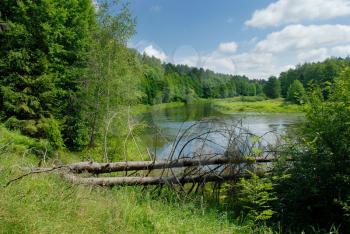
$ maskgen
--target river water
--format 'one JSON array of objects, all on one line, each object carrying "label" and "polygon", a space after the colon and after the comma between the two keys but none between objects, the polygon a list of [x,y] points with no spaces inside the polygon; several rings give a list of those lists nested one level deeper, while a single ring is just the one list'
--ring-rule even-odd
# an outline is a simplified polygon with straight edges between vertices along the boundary
[{"label": "river water", "polygon": [[[142,139],[152,153],[159,159],[168,158],[172,153],[174,154],[191,157],[190,155],[203,148],[203,138],[207,142],[205,147],[207,152],[214,153],[223,153],[228,143],[228,130],[245,137],[243,141],[251,141],[252,138],[259,139],[259,144],[265,145],[271,145],[278,144],[278,139],[282,136],[288,133],[292,126],[295,126],[303,120],[303,115],[299,114],[289,114],[273,113],[269,114],[255,113],[240,113],[224,114],[211,104],[195,104],[178,107],[161,109],[145,113],[141,116],[141,120],[149,126],[144,133]],[[185,143],[198,136],[200,139]],[[184,145],[186,146],[183,150]]]}]

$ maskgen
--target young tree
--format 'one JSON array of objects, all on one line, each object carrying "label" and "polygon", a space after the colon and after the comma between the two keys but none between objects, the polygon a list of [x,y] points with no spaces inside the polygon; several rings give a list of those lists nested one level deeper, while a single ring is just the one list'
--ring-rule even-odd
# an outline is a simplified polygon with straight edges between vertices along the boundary
[{"label": "young tree", "polygon": [[295,103],[299,104],[303,104],[305,99],[305,90],[302,84],[299,80],[295,80],[290,86],[287,93],[287,100],[292,102]]},{"label": "young tree", "polygon": [[[131,37],[134,33],[135,22],[126,4],[121,6],[117,3],[104,2],[106,3],[99,5],[97,16],[97,26],[96,30],[93,34],[94,43],[89,55],[89,68],[86,74],[86,82],[83,90],[85,97],[85,110],[84,114],[89,130],[89,145],[94,146],[96,138],[103,139],[105,151],[105,160],[107,157],[107,145],[108,135],[113,125],[115,119],[121,117],[121,113],[125,113],[122,109],[127,106],[137,102],[140,97],[138,89],[139,87],[141,65],[135,51],[129,49],[125,46],[127,39]],[[115,15],[111,13],[111,9],[120,9],[119,13]]]}]

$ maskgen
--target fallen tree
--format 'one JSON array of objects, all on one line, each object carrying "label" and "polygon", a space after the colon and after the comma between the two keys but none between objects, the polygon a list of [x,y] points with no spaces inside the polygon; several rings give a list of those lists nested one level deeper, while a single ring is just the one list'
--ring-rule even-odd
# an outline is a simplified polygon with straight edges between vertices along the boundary
[{"label": "fallen tree", "polygon": [[215,157],[217,158],[197,159],[181,159],[170,161],[166,160],[160,161],[136,161],[122,162],[106,163],[88,162],[84,162],[74,163],[66,166],[73,172],[76,173],[81,173],[85,172],[94,174],[98,174],[114,172],[125,171],[149,170],[171,168],[175,168],[196,166],[217,165],[233,164],[252,163],[265,163],[272,162],[274,159],[264,158],[259,158],[252,160],[245,159],[243,158],[239,159],[235,159],[224,157]]}]

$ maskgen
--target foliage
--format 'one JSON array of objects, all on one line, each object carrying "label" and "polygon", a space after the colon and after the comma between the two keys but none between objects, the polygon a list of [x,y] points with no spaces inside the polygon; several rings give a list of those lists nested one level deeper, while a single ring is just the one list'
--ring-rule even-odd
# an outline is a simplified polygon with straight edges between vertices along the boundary
[{"label": "foliage", "polygon": [[[295,161],[289,170],[290,176],[281,182],[277,187],[280,202],[279,207],[281,214],[281,219],[285,224],[305,226],[308,225],[318,225],[326,230],[332,225],[341,225],[341,230],[347,230],[350,226],[349,220],[346,216],[346,202],[350,193],[350,171],[348,163],[350,158],[350,75],[350,69],[345,69],[332,85],[324,88],[315,88],[310,95],[305,123],[301,129],[300,136],[296,144],[287,151],[287,155],[292,156]],[[328,100],[324,100],[324,93],[327,93]]]},{"label": "foliage", "polygon": [[264,86],[264,92],[266,96],[273,99],[275,98],[279,98],[280,96],[281,88],[279,79],[278,79],[275,77],[270,77]]},{"label": "foliage", "polygon": [[290,86],[287,93],[287,100],[297,104],[303,104],[305,100],[306,96],[305,90],[302,84],[299,80],[294,80],[292,84]]},{"label": "foliage", "polygon": [[38,126],[39,129],[42,129],[42,132],[46,135],[42,136],[49,141],[52,147],[56,149],[60,149],[64,147],[64,143],[61,135],[60,128],[58,122],[54,119],[48,119],[44,118],[39,121]]},{"label": "foliage", "polygon": [[237,194],[236,196],[235,205],[239,210],[243,214],[248,216],[248,218],[258,222],[268,220],[274,215],[275,211],[272,209],[271,202],[277,199],[275,194],[273,190],[273,184],[269,179],[265,178],[260,178],[254,173],[250,172],[251,178],[247,179],[242,178],[235,186],[236,188],[235,190]]},{"label": "foliage", "polygon": [[47,140],[38,140],[22,135],[17,132],[8,130],[8,129],[1,125],[0,126],[0,155],[9,151],[22,154],[24,155],[29,152],[37,156],[42,157],[46,154],[48,155],[52,155],[55,149],[53,149]]},{"label": "foliage", "polygon": [[180,101],[185,103],[190,102],[198,98],[203,98],[207,99],[212,98],[225,98],[239,96],[251,96],[262,95],[262,86],[265,81],[255,80],[250,80],[245,76],[219,74],[212,71],[199,68],[189,67],[185,65],[162,64],[161,61],[153,57],[150,57],[144,54],[141,59],[145,73],[141,83],[141,91],[145,94],[142,99],[141,102],[145,104],[156,104],[170,102],[176,102]]},{"label": "foliage", "polygon": [[299,80],[303,85],[307,89],[313,85],[317,85],[321,86],[327,82],[333,82],[340,74],[343,69],[350,66],[350,61],[349,57],[344,59],[342,58],[329,58],[322,62],[311,63],[307,63],[300,65],[296,66],[296,68],[280,73],[279,79],[281,83],[281,93],[283,97],[287,97],[288,93],[288,90],[290,86],[295,80]]},{"label": "foliage", "polygon": [[79,90],[79,84],[85,65],[87,52],[91,43],[90,36],[90,30],[94,24],[94,9],[90,0],[77,1],[73,0],[61,1],[50,0],[42,1],[5,0],[0,3],[1,14],[9,26],[7,30],[0,32],[0,108],[2,120],[5,121],[12,117],[14,121],[8,121],[7,124],[14,128],[20,122],[22,132],[31,136],[38,137],[45,135],[44,128],[37,127],[43,119],[54,119],[60,122],[61,131],[64,139],[74,139],[77,132],[65,131],[70,119],[79,119],[79,115],[72,111],[71,105],[73,105]]},{"label": "foliage", "polygon": [[[125,46],[126,40],[130,38],[134,32],[135,23],[126,5],[122,6],[108,2],[100,5],[97,17],[97,28],[93,35],[94,42],[89,54],[89,67],[86,72],[86,83],[82,89],[82,93],[84,98],[82,116],[86,123],[89,136],[88,142],[89,146],[94,146],[96,138],[100,140],[109,134],[109,129],[115,126],[115,120],[125,108],[125,106],[134,104],[139,100],[138,83],[141,75],[140,66],[137,60],[136,53]],[[112,14],[112,9],[120,9],[120,12]]]}]

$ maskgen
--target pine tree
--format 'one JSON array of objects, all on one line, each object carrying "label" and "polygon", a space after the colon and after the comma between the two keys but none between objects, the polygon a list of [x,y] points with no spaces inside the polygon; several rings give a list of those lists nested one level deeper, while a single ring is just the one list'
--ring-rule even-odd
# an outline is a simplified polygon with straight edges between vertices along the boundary
[{"label": "pine tree", "polygon": [[[91,42],[90,37],[90,31],[94,24],[94,10],[91,0],[83,0],[79,1],[71,0],[60,1],[52,0],[41,1],[7,0],[1,0],[0,7],[2,18],[6,20],[9,29],[1,32],[0,41],[0,108],[2,121],[6,121],[7,127],[20,129],[23,133],[35,137],[49,138],[57,148],[62,146],[63,139],[68,145],[73,143],[81,132],[75,125],[79,118],[79,106],[76,101],[79,95],[79,85],[82,80],[82,72],[86,65],[85,58]],[[56,132],[55,137],[49,135],[52,131]]]}]

